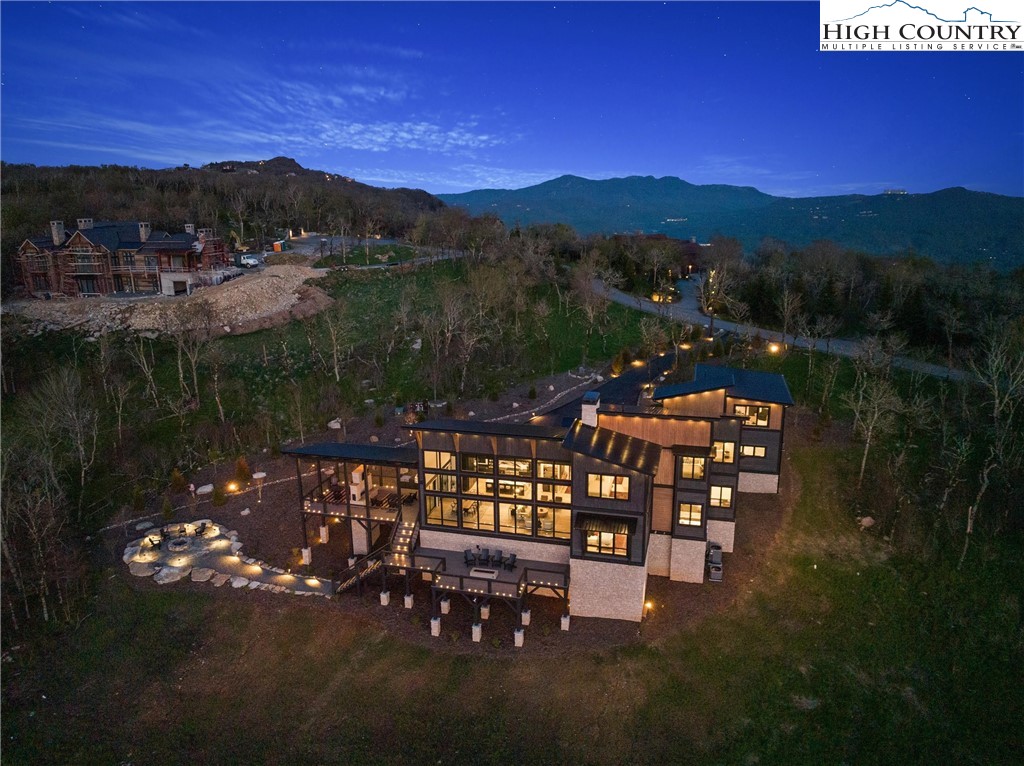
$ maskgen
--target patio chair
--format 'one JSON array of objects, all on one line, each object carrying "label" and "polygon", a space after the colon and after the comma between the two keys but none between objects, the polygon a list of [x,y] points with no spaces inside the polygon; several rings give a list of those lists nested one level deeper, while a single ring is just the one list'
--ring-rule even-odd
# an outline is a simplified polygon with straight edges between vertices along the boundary
[{"label": "patio chair", "polygon": [[517,554],[515,553],[510,553],[508,557],[504,561],[504,568],[509,571],[514,570],[516,566]]},{"label": "patio chair", "polygon": [[488,563],[490,558],[490,550],[486,548],[480,550],[477,558],[477,562],[482,565]]},{"label": "patio chair", "polygon": [[490,565],[499,567],[502,565],[503,557],[503,552],[500,550],[495,550],[493,554],[490,558]]},{"label": "patio chair", "polygon": [[471,549],[464,549],[464,555],[465,563],[467,567],[473,567],[476,563],[476,557]]},{"label": "patio chair", "polygon": [[205,533],[207,526],[206,522],[203,522],[195,528],[195,537],[202,537]]},{"label": "patio chair", "polygon": [[712,582],[723,582],[723,568],[719,565],[712,565],[709,569],[709,580]]},{"label": "patio chair", "polygon": [[708,564],[712,567],[721,567],[722,563],[722,553],[720,549],[713,548],[709,551],[708,558]]}]

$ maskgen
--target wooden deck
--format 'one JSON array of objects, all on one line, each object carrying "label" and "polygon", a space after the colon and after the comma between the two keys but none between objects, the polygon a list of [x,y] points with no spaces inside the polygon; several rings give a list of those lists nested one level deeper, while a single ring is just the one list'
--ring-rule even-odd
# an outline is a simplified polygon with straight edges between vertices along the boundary
[{"label": "wooden deck", "polygon": [[[384,562],[390,569],[399,571],[410,570],[433,573],[435,587],[456,592],[497,596],[505,598],[517,598],[530,591],[548,588],[563,592],[569,587],[569,565],[523,559],[518,559],[514,569],[508,570],[502,567],[486,565],[466,565],[464,552],[419,547],[411,555],[385,554]],[[473,569],[491,570],[486,575]]]}]

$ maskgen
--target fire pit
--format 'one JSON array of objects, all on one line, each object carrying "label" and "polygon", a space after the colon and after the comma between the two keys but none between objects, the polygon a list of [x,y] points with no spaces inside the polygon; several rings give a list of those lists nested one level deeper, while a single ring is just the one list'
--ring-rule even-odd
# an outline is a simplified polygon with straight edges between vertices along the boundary
[{"label": "fire pit", "polygon": [[166,547],[169,552],[179,553],[188,550],[192,544],[190,539],[186,537],[179,537],[171,540],[167,543]]}]

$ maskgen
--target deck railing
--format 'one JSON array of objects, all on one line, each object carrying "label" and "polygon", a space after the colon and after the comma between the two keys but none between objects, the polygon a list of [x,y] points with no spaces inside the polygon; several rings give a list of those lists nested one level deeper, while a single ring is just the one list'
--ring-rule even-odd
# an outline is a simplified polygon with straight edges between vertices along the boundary
[{"label": "deck railing", "polygon": [[483,595],[492,595],[509,598],[517,598],[523,595],[526,589],[526,569],[524,568],[515,582],[504,581],[467,574],[461,575],[442,572],[435,574],[433,583],[434,587],[465,593],[475,593]]}]

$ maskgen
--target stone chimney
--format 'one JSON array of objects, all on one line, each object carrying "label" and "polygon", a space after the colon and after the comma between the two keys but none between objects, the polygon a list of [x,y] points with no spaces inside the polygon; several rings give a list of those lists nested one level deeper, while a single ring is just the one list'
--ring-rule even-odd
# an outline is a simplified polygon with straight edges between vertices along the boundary
[{"label": "stone chimney", "polygon": [[598,427],[598,411],[600,404],[600,394],[596,391],[591,391],[584,394],[581,407],[581,421],[585,426]]},{"label": "stone chimney", "polygon": [[148,239],[151,232],[151,224],[148,222],[139,222],[138,226],[139,230],[139,240],[143,243],[147,242]]},{"label": "stone chimney", "polygon": [[81,230],[88,230],[93,228],[93,223],[94,223],[92,218],[78,218],[77,221],[77,228]]},{"label": "stone chimney", "polygon": [[65,237],[65,230],[63,221],[59,220],[50,222],[51,235],[54,245],[58,246],[64,243]]},{"label": "stone chimney", "polygon": [[186,223],[184,226],[185,233],[195,236],[196,232],[195,224],[191,223]]}]

